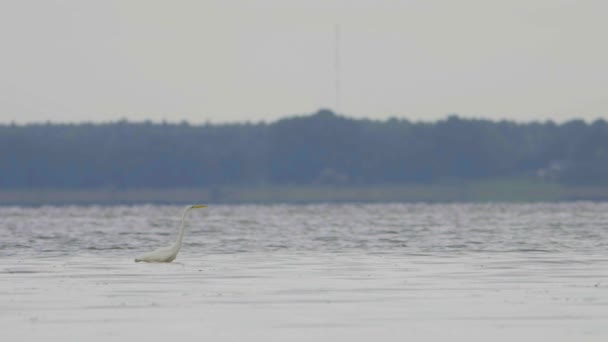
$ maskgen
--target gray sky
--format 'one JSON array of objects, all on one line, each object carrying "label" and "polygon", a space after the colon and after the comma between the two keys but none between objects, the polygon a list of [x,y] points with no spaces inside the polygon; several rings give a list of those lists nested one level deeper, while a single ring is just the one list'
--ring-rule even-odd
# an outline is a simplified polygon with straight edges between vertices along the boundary
[{"label": "gray sky", "polygon": [[398,0],[214,1],[164,1],[0,0],[0,122],[67,122],[129,120],[220,122],[272,120],[280,117],[336,107],[335,72],[336,23],[340,25],[340,111],[348,116],[378,118],[394,116],[433,121],[454,112],[466,117],[504,118],[524,121],[608,118],[608,1],[526,0],[495,1],[483,0]]}]

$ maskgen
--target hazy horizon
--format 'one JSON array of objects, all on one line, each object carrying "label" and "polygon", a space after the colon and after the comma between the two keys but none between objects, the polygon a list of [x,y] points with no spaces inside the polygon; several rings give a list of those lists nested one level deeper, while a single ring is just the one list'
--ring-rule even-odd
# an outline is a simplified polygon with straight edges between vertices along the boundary
[{"label": "hazy horizon", "polygon": [[272,124],[278,121],[300,117],[312,116],[322,111],[330,111],[338,116],[354,120],[368,120],[384,122],[392,119],[407,120],[413,123],[427,123],[432,124],[442,121],[448,120],[450,117],[455,116],[463,120],[487,120],[493,122],[507,121],[521,124],[554,122],[556,124],[563,124],[567,122],[582,120],[589,125],[598,120],[608,121],[608,117],[586,118],[576,117],[560,119],[538,119],[534,118],[526,119],[496,118],[480,116],[472,116],[462,115],[458,113],[449,113],[443,116],[432,118],[414,118],[403,116],[392,116],[380,117],[362,116],[358,117],[344,113],[337,113],[330,108],[319,108],[318,110],[308,113],[295,113],[287,114],[268,119],[257,119],[227,120],[223,121],[219,120],[192,121],[187,119],[155,119],[120,117],[101,120],[61,121],[54,120],[34,121],[25,122],[16,120],[8,122],[0,122],[0,124],[5,126],[10,125],[22,126],[35,125],[86,125],[90,124],[97,125],[112,124],[122,122],[127,122],[133,124],[142,124],[149,123],[155,125],[160,125],[164,124],[175,125],[186,124],[194,126],[199,126],[208,124],[217,125],[260,124]]},{"label": "hazy horizon", "polygon": [[[435,121],[456,113],[459,117],[523,122],[552,120],[558,123],[579,118],[588,122],[608,117],[606,93],[608,46],[600,43],[608,29],[604,16],[608,9],[608,3],[600,1],[541,0],[492,3],[479,0],[453,2],[445,0],[370,1],[298,1],[287,4],[276,0],[220,2],[216,1],[147,2],[138,0],[91,2],[70,1],[6,2],[0,5],[0,38],[4,43],[0,67],[0,123],[98,123],[122,120],[162,122],[219,123],[274,121],[281,118],[316,112],[320,108],[328,108],[351,118],[385,119],[395,117],[418,121]],[[336,78],[341,82],[338,96],[335,89]]]}]

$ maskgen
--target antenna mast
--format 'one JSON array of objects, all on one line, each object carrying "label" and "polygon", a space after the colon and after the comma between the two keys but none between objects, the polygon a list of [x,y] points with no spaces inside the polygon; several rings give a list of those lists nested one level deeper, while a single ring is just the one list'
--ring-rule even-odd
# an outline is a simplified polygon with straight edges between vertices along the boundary
[{"label": "antenna mast", "polygon": [[335,109],[336,113],[340,113],[340,89],[341,85],[340,80],[340,35],[340,25],[335,23],[334,32],[335,44],[334,49],[335,47],[335,53],[334,57],[335,59],[334,63],[335,71]]}]

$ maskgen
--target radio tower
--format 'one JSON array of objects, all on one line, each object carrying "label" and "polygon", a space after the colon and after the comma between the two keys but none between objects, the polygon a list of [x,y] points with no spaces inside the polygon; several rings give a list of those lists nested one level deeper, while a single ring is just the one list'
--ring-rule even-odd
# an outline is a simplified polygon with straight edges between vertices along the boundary
[{"label": "radio tower", "polygon": [[335,52],[334,56],[335,60],[334,62],[335,72],[335,112],[338,114],[340,111],[340,85],[341,87],[340,80],[340,24],[335,24],[334,30],[335,36],[334,34],[335,42]]}]

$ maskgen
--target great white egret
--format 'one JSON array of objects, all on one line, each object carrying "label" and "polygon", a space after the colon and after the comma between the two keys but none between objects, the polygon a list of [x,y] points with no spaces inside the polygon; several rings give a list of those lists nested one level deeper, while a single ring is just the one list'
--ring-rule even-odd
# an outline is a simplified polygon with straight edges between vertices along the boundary
[{"label": "great white egret", "polygon": [[204,205],[191,205],[186,207],[183,213],[178,237],[176,241],[172,244],[168,246],[160,248],[156,250],[149,252],[143,254],[135,258],[135,262],[152,262],[156,263],[167,262],[172,262],[176,257],[181,247],[182,242],[184,234],[185,227],[184,223],[185,221],[186,215],[191,209],[200,208],[204,208],[208,206]]}]

